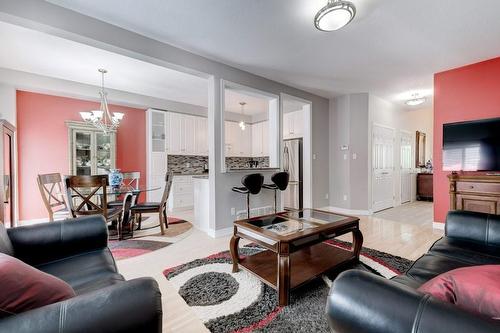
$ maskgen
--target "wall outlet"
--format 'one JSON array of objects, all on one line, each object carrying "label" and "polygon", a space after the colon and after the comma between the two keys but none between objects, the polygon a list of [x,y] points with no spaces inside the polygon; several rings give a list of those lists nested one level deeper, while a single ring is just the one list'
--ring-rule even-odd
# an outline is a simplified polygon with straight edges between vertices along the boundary
[{"label": "wall outlet", "polygon": [[329,195],[327,192],[325,195],[325,199],[329,199]]},{"label": "wall outlet", "polygon": [[357,159],[357,154],[355,153],[352,154],[352,159],[355,160]]},{"label": "wall outlet", "polygon": [[346,201],[347,201],[347,195],[344,194],[343,196],[343,200]]},{"label": "wall outlet", "polygon": [[236,215],[236,211],[234,207],[232,208],[231,209],[231,214],[232,216]]}]

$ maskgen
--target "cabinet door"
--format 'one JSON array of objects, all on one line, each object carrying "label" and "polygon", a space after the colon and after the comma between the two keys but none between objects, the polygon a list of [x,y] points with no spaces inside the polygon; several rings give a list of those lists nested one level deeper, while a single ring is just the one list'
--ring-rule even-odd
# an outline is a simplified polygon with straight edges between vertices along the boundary
[{"label": "cabinet door", "polygon": [[239,156],[240,149],[239,144],[241,138],[240,137],[239,133],[240,129],[237,123],[229,121],[225,121],[225,134],[226,138],[225,140],[226,146],[227,156],[234,157]]},{"label": "cabinet door", "polygon": [[114,164],[112,160],[112,149],[113,149],[111,140],[112,138],[112,134],[108,135],[105,135],[101,132],[95,132],[95,150],[93,153],[93,157],[95,160],[95,174],[99,175],[106,174],[110,168],[114,168]]},{"label": "cabinet door", "polygon": [[168,144],[169,148],[168,150],[170,154],[180,154],[181,152],[181,138],[181,132],[182,122],[181,115],[174,113],[170,113],[169,116],[168,136],[169,140]]},{"label": "cabinet door", "polygon": [[290,113],[287,113],[283,114],[283,138],[286,139],[290,138],[291,136],[292,129],[291,128],[292,125],[291,120],[291,115]]},{"label": "cabinet door", "polygon": [[73,171],[74,175],[90,175],[94,174],[93,161],[94,161],[93,154],[93,145],[94,147],[93,138],[93,132],[89,131],[75,130],[73,132]]},{"label": "cabinet door", "polygon": [[240,156],[247,157],[251,157],[252,155],[252,137],[251,126],[247,125],[245,129],[246,130],[241,130],[241,128],[237,127],[239,131],[240,137]]},{"label": "cabinet door", "polygon": [[255,157],[260,157],[262,153],[262,143],[263,145],[262,138],[262,127],[263,129],[262,123],[256,123],[251,126],[252,128],[252,156]]},{"label": "cabinet door", "polygon": [[208,122],[207,118],[197,117],[196,118],[196,125],[195,136],[196,146],[195,150],[197,155],[208,155]]},{"label": "cabinet door", "polygon": [[266,121],[261,123],[262,125],[262,143],[261,150],[262,148],[261,156],[268,156],[269,154],[269,144],[270,146],[269,137],[269,121]]},{"label": "cabinet door", "polygon": [[151,111],[151,123],[150,127],[151,143],[151,150],[154,152],[165,152],[167,148],[166,145],[166,112],[158,111]]},{"label": "cabinet door", "polygon": [[195,135],[196,129],[195,117],[193,116],[189,116],[185,115],[183,116],[184,124],[183,128],[184,134],[184,147],[181,147],[181,151],[185,154],[190,155],[195,155],[196,153]]},{"label": "cabinet door", "polygon": [[304,123],[303,114],[302,110],[297,111],[293,112],[293,127],[294,125],[293,131],[294,137],[303,137],[303,125]]}]

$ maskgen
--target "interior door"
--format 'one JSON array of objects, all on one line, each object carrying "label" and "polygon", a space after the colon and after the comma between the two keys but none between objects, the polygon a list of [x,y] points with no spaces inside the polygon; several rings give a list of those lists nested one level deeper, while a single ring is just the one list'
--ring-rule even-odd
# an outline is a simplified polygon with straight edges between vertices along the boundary
[{"label": "interior door", "polygon": [[373,125],[372,138],[372,211],[374,212],[390,208],[394,206],[394,147],[395,133],[393,129],[377,125]]},{"label": "interior door", "polygon": [[401,181],[401,204],[405,203],[410,202],[412,197],[411,192],[411,174],[413,163],[412,158],[413,154],[412,149],[412,137],[411,133],[402,131],[400,141],[400,151]]}]

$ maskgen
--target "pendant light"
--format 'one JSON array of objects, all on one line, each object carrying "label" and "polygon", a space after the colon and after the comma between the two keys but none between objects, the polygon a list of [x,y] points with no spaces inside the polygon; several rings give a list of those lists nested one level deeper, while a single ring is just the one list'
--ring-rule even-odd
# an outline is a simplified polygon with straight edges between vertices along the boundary
[{"label": "pendant light", "polygon": [[108,71],[104,69],[97,69],[101,74],[101,89],[99,93],[100,97],[100,106],[99,110],[95,110],[86,112],[80,112],[82,119],[87,123],[91,124],[100,130],[106,135],[107,135],[112,131],[117,129],[124,116],[124,113],[114,112],[112,116],[108,108],[107,97],[107,93],[104,88],[104,76]]},{"label": "pendant light", "polygon": [[412,98],[406,101],[405,104],[409,106],[417,106],[423,104],[426,100],[426,98],[424,97],[420,97],[418,93],[414,93],[413,95],[412,93]]},{"label": "pendant light", "polygon": [[[246,129],[246,125],[244,120],[242,120],[239,122],[239,126],[242,131],[244,131]],[[241,110],[242,115],[244,118],[244,106],[247,104],[244,102],[240,102]]]},{"label": "pendant light", "polygon": [[322,31],[334,31],[339,29],[345,26],[351,22],[354,18],[356,14],[356,9],[353,3],[348,1],[340,0],[329,0],[326,6],[319,10],[315,17],[314,22],[316,28]]}]

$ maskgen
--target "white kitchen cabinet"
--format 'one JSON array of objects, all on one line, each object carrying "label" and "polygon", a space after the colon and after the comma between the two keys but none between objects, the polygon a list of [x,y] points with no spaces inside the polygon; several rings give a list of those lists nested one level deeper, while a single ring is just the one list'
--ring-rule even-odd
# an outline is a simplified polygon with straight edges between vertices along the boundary
[{"label": "white kitchen cabinet", "polygon": [[194,204],[193,181],[192,176],[174,176],[171,190],[168,201],[168,211],[178,210],[191,209]]},{"label": "white kitchen cabinet", "polygon": [[304,123],[303,114],[303,110],[293,111],[294,112],[285,113],[283,116],[283,139],[289,139],[303,137],[303,121]]},{"label": "white kitchen cabinet", "polygon": [[247,124],[245,130],[242,130],[237,122],[229,121],[225,121],[225,139],[226,157],[252,157],[252,126],[254,125]]},{"label": "white kitchen cabinet", "polygon": [[178,155],[182,154],[182,150],[181,150],[184,145],[184,139],[182,133],[183,132],[181,128],[183,123],[182,119],[182,115],[177,113],[169,113],[168,116],[169,120],[167,130],[168,134],[167,153],[173,155]]},{"label": "white kitchen cabinet", "polygon": [[268,141],[269,137],[268,132],[269,134],[269,122],[267,121],[256,123],[251,126],[252,128],[252,157],[261,157],[268,156],[269,148],[269,143]]},{"label": "white kitchen cabinet", "polygon": [[187,115],[184,115],[182,118],[183,123],[181,129],[181,133],[184,137],[184,146],[180,148],[182,152],[187,155],[196,155],[196,143],[195,145],[196,139],[195,140],[196,132],[196,117]]},{"label": "white kitchen cabinet", "polygon": [[165,175],[167,171],[167,143],[170,139],[168,135],[167,136],[169,125],[169,116],[167,112],[159,110],[148,109],[146,113],[147,125],[147,158],[146,162],[147,166],[147,185],[151,187],[159,187],[159,190],[151,191],[147,191],[147,200],[149,201],[156,202],[161,201],[161,198],[165,184]]},{"label": "white kitchen cabinet", "polygon": [[261,156],[269,156],[269,144],[270,146],[269,137],[269,121],[266,121],[261,123],[262,125],[262,152]]},{"label": "white kitchen cabinet", "polygon": [[208,119],[203,117],[196,117],[195,142],[195,151],[197,155],[208,156]]}]

